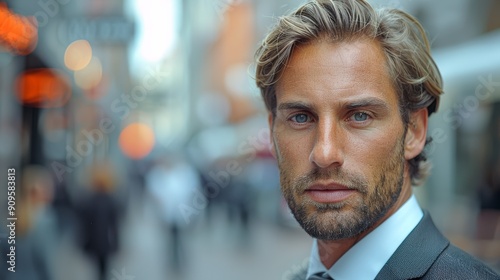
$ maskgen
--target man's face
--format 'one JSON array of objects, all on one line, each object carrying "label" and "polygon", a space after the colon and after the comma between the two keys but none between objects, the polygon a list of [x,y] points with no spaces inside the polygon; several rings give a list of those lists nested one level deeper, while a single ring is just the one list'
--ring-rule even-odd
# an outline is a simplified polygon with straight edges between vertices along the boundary
[{"label": "man's face", "polygon": [[381,219],[395,204],[401,193],[405,163],[404,150],[405,128],[399,111],[397,95],[387,72],[384,54],[378,43],[367,39],[338,43],[317,41],[296,48],[276,87],[277,106],[275,117],[270,116],[274,152],[279,164],[282,191],[295,217],[308,234],[316,238],[326,240],[336,240],[357,236]]}]

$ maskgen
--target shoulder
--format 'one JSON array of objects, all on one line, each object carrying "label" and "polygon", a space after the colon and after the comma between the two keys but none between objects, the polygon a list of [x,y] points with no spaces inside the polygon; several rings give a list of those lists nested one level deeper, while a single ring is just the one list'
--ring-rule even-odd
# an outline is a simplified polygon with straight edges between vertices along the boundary
[{"label": "shoulder", "polygon": [[421,221],[399,247],[379,273],[376,279],[456,279],[460,280],[479,279],[496,279],[500,280],[500,278],[494,271],[477,259],[451,244],[447,238],[441,234],[434,224],[428,213],[426,213]]},{"label": "shoulder", "polygon": [[435,261],[423,278],[424,279],[455,279],[459,280],[478,279],[492,279],[500,280],[500,276],[493,271],[493,270],[476,258],[456,247],[450,244],[439,256]]}]

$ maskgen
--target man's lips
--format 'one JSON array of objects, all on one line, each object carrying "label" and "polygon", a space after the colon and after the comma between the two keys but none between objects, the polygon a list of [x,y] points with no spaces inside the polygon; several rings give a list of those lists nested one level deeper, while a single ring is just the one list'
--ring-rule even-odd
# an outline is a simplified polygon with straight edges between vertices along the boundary
[{"label": "man's lips", "polygon": [[304,191],[310,198],[317,202],[322,203],[337,203],[347,199],[349,197],[357,191],[355,190],[339,184],[314,184]]}]

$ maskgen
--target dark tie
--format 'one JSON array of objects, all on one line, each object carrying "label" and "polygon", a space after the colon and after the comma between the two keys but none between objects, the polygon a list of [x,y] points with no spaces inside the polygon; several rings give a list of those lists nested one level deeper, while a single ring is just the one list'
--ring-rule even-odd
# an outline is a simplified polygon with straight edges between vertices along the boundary
[{"label": "dark tie", "polygon": [[334,280],[325,272],[322,272],[315,274],[308,278],[307,280]]}]

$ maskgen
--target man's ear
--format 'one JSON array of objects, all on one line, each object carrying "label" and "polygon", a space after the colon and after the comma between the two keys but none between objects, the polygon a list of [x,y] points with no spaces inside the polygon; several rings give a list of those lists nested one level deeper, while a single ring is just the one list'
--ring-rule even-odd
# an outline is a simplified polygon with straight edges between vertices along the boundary
[{"label": "man's ear", "polygon": [[405,139],[404,147],[405,149],[405,159],[409,160],[414,158],[421,153],[424,148],[426,140],[427,131],[428,123],[428,112],[426,107],[410,114],[410,118]]},{"label": "man's ear", "polygon": [[274,158],[277,158],[276,155],[275,145],[273,135],[273,130],[274,116],[272,112],[269,112],[268,115],[268,123],[270,131],[269,137],[271,147],[270,150]]}]

